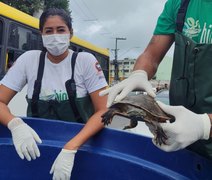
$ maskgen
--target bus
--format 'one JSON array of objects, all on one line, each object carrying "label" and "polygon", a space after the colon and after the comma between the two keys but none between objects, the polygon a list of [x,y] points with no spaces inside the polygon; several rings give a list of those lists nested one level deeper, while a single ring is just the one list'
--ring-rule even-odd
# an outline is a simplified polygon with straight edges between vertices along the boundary
[{"label": "bus", "polygon": [[[36,18],[29,15],[10,6],[0,2],[0,79],[1,79],[19,56],[23,53],[28,50],[42,50],[43,48],[42,39],[39,30],[39,19]],[[70,49],[79,52],[85,51],[93,54],[99,62],[101,66],[108,84],[109,82],[109,49],[99,47],[92,44],[75,36],[73,36],[70,41]]]}]

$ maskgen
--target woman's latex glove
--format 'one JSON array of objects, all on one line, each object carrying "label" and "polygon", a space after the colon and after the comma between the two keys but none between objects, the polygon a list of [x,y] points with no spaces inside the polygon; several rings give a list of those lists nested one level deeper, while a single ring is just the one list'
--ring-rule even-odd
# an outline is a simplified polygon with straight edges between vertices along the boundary
[{"label": "woman's latex glove", "polygon": [[36,142],[41,143],[43,143],[42,142],[37,133],[30,127],[20,118],[14,118],[9,122],[7,126],[11,132],[14,145],[16,150],[18,154],[21,159],[24,159],[24,157],[29,161],[31,161],[31,157],[33,159],[36,159],[36,157],[40,157],[40,152],[36,143]]},{"label": "woman's latex glove", "polygon": [[133,71],[129,77],[121,82],[115,85],[114,86],[100,92],[99,96],[103,96],[108,94],[107,107],[110,107],[115,99],[115,101],[119,101],[126,97],[128,93],[136,89],[143,90],[147,92],[150,96],[154,97],[156,96],[154,92],[151,84],[148,80],[148,77],[146,71],[142,70],[135,70],[137,71]]},{"label": "woman's latex glove", "polygon": [[51,168],[50,173],[51,174],[53,174],[53,180],[70,180],[71,174],[73,168],[75,155],[77,151],[78,150],[72,150],[62,149],[61,151],[54,162]]},{"label": "woman's latex glove", "polygon": [[175,121],[172,123],[169,122],[165,123],[160,123],[160,124],[168,138],[166,141],[166,144],[161,144],[163,145],[156,144],[155,140],[153,138],[153,143],[159,148],[163,150],[168,152],[171,151],[176,151],[180,149],[182,149],[188,146],[198,140],[203,139],[207,140],[208,139],[210,134],[211,124],[209,116],[206,114],[196,114],[182,106],[172,106],[166,105],[160,102],[157,102],[160,107],[167,113],[172,115],[175,116]]}]

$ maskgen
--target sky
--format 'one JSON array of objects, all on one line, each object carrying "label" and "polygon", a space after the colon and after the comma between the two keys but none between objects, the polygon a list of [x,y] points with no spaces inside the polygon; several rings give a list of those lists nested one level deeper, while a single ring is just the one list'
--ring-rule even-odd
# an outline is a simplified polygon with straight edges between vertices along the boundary
[{"label": "sky", "polygon": [[[117,40],[118,59],[131,58],[136,58],[143,52],[145,48],[148,44],[152,36],[158,17],[162,11],[166,0],[106,0],[102,1],[98,0],[70,0],[69,5],[71,11],[73,22],[74,35],[78,36],[78,37],[83,39],[103,48],[109,48],[110,52],[110,58],[111,60],[115,58],[115,54],[114,51],[116,42],[116,38],[126,38],[126,40]],[[167,55],[172,57],[172,50],[170,50]]]}]

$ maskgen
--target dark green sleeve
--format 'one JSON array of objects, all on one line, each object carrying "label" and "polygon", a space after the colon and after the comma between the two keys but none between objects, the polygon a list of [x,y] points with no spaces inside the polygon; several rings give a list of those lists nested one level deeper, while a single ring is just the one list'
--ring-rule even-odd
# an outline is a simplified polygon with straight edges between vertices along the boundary
[{"label": "dark green sleeve", "polygon": [[157,21],[157,23],[156,27],[154,31],[154,35],[160,35],[171,34],[175,33],[176,26],[175,21],[176,23],[176,17],[178,10],[180,6],[181,0],[167,0],[167,2],[166,2],[163,10]]}]

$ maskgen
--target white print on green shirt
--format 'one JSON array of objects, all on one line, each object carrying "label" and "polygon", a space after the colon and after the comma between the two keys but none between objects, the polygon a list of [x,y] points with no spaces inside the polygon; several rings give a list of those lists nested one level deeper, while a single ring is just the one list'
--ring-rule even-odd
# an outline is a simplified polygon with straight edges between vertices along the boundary
[{"label": "white print on green shirt", "polygon": [[207,23],[205,22],[202,28],[199,22],[199,20],[195,20],[195,19],[190,17],[188,18],[187,19],[185,23],[184,30],[183,30],[186,36],[193,39],[199,36],[200,40],[199,39],[199,43],[204,43],[209,44],[207,43],[212,43],[212,24],[211,24],[207,26]]},{"label": "white print on green shirt", "polygon": [[190,17],[191,18],[187,18],[187,19],[184,25],[185,25],[184,28],[184,32],[186,36],[190,38],[197,37],[199,34],[201,30],[200,27],[199,20],[195,21],[194,19]]},{"label": "white print on green shirt", "polygon": [[212,24],[209,25],[207,29],[207,25],[205,22],[202,30],[201,38],[200,39],[200,43],[212,43],[212,30],[211,32],[212,28]]}]

